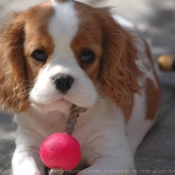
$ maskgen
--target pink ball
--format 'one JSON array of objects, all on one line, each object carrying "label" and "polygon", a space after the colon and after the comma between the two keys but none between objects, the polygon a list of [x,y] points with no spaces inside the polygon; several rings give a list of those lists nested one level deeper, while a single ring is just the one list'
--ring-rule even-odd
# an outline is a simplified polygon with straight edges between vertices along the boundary
[{"label": "pink ball", "polygon": [[40,147],[40,156],[42,161],[47,167],[52,168],[61,168],[64,170],[69,170],[75,168],[78,163],[79,163],[81,156],[81,150],[80,145],[76,139],[69,135],[65,133],[56,133],[47,137],[43,142]]}]

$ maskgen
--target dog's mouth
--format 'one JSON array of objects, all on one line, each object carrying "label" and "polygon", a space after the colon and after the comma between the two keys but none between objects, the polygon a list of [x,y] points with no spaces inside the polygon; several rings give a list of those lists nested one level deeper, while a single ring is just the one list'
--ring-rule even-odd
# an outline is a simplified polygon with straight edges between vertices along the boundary
[{"label": "dog's mouth", "polygon": [[69,113],[73,104],[72,103],[68,101],[63,98],[50,102],[49,100],[47,103],[40,103],[33,101],[31,102],[31,106],[41,112],[59,111],[65,113]]}]

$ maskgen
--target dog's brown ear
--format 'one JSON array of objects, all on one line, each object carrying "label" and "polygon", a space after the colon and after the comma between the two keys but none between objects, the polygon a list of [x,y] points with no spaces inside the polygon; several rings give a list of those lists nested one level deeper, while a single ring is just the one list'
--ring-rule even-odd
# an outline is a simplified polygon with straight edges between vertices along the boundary
[{"label": "dog's brown ear", "polygon": [[4,110],[8,112],[10,111],[13,112],[20,112],[28,109],[29,105],[28,101],[27,84],[26,74],[25,69],[25,65],[23,55],[24,32],[24,19],[22,15],[18,13],[14,13],[10,19],[8,20],[6,25],[4,25],[0,31],[0,105],[3,105]]},{"label": "dog's brown ear", "polygon": [[138,83],[138,80],[142,73],[136,65],[136,61],[138,56],[138,52],[136,46],[132,43],[134,43],[134,38],[118,24],[114,20],[110,15],[108,9],[100,9],[101,26],[103,31],[103,50],[101,70],[99,80],[101,91],[112,99],[119,106],[127,106],[133,102],[133,93],[140,93],[140,87]]}]

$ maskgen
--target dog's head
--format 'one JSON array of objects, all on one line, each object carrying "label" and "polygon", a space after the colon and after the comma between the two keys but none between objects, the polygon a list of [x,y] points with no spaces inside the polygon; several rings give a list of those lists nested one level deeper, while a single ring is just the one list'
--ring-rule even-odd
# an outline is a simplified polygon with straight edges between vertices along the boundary
[{"label": "dog's head", "polygon": [[14,13],[0,32],[0,104],[3,104],[6,110],[11,110],[17,112],[26,111],[31,104],[40,109],[53,110],[58,110],[61,104],[67,105],[72,104],[87,108],[93,106],[97,99],[99,94],[104,94],[111,98],[118,106],[126,105],[132,103],[133,93],[139,92],[139,86],[137,80],[141,73],[135,64],[137,57],[137,50],[133,43],[133,38],[118,24],[114,20],[110,14],[109,9],[105,8],[93,8],[81,3],[68,0],[55,0],[44,3],[31,8],[24,12]]}]

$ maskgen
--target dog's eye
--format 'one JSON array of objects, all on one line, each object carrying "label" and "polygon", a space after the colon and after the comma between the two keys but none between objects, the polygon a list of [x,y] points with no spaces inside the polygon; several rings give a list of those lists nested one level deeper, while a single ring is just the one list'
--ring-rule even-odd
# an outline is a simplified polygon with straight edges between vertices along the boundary
[{"label": "dog's eye", "polygon": [[82,62],[87,64],[93,62],[95,58],[95,54],[91,51],[83,51],[81,55],[80,54],[80,58]]},{"label": "dog's eye", "polygon": [[41,62],[46,62],[47,58],[47,56],[45,52],[41,50],[35,50],[32,54],[32,56],[36,61]]}]

